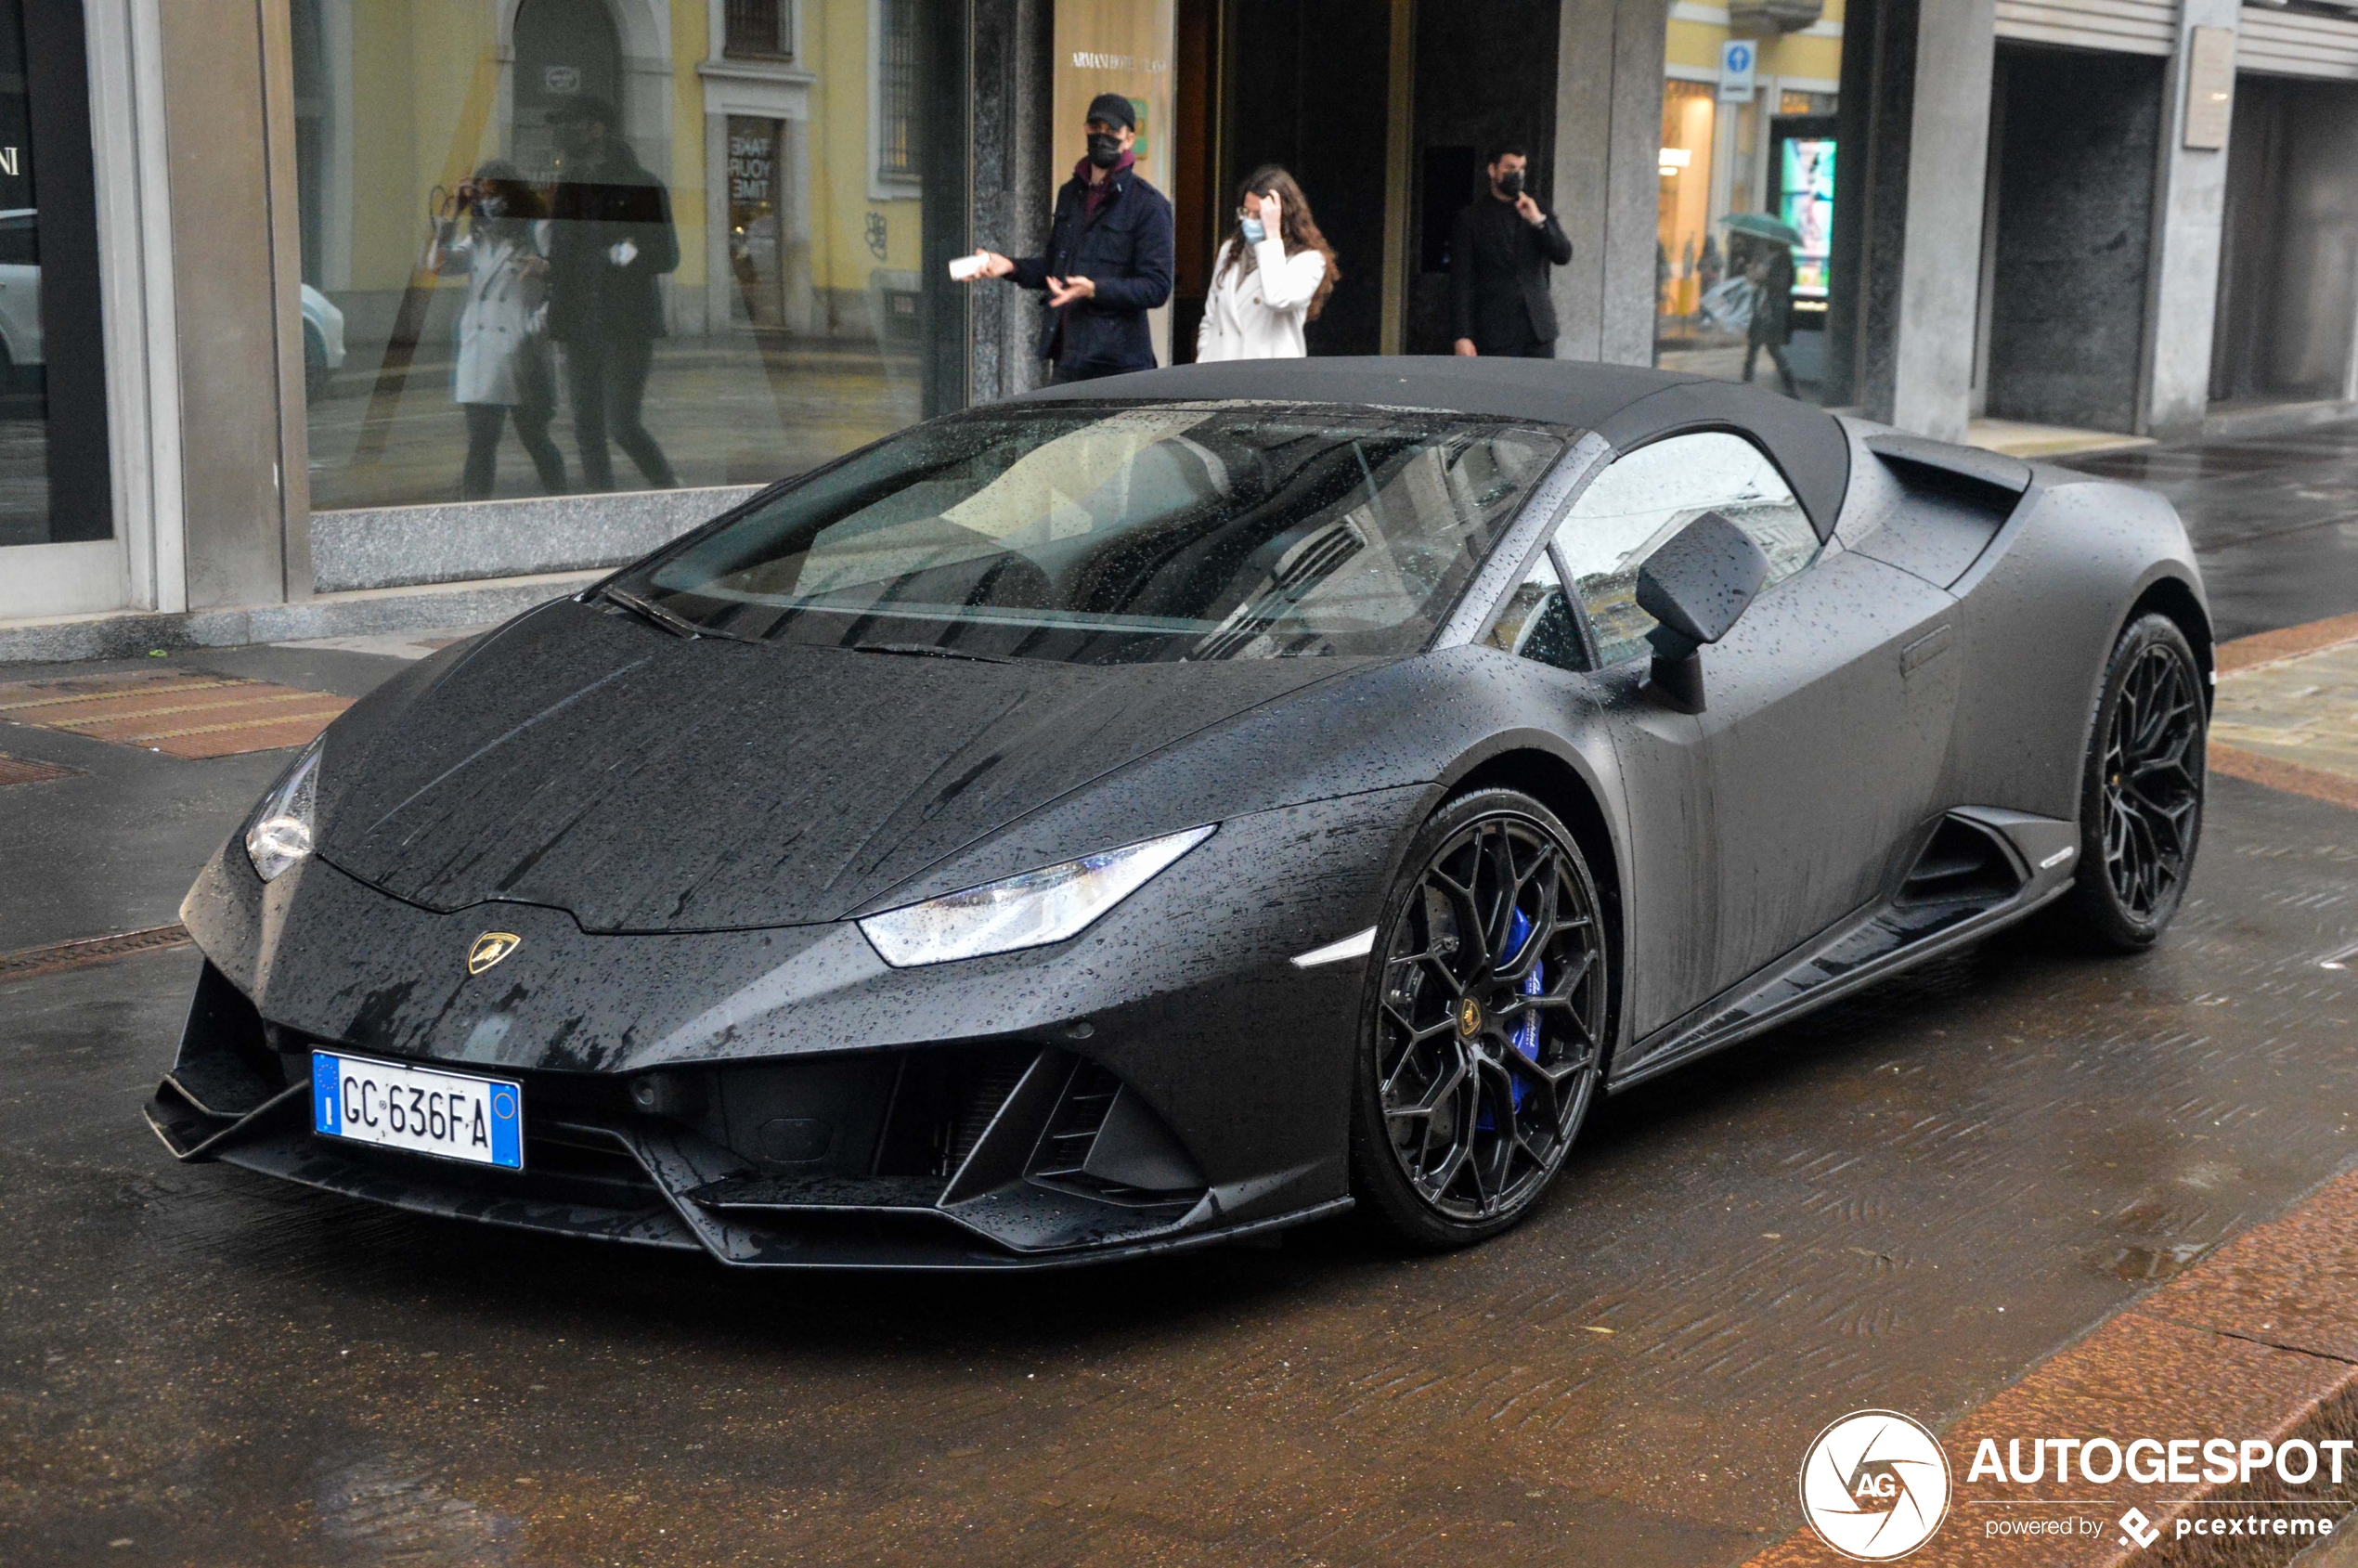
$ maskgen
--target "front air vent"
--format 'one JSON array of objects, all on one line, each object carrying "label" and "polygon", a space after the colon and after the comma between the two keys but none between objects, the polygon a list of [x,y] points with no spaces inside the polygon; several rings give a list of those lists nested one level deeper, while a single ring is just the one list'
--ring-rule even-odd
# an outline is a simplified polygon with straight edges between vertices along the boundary
[{"label": "front air vent", "polygon": [[1203,1176],[1168,1125],[1136,1094],[1099,1064],[1077,1059],[1025,1173],[1031,1181],[1135,1209],[1190,1206],[1205,1186]]},{"label": "front air vent", "polygon": [[1044,1181],[1068,1181],[1080,1177],[1121,1088],[1120,1081],[1099,1065],[1083,1060],[1077,1061],[1028,1173]]},{"label": "front air vent", "polygon": [[1894,902],[1904,908],[1963,905],[1987,906],[2002,902],[2017,893],[2026,881],[2014,857],[1993,832],[1969,820],[1953,815],[1944,818],[1905,878]]}]

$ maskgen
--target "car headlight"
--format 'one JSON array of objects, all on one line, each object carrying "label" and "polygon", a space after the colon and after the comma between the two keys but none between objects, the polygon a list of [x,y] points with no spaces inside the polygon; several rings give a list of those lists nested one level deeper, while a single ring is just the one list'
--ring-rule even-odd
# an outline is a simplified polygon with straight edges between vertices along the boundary
[{"label": "car headlight", "polygon": [[1215,825],[1207,825],[1106,851],[861,919],[858,927],[887,965],[904,968],[1057,943],[1075,936],[1212,834]]},{"label": "car headlight", "polygon": [[323,742],[315,740],[257,806],[244,836],[244,846],[254,870],[266,883],[277,878],[313,852],[317,776]]}]

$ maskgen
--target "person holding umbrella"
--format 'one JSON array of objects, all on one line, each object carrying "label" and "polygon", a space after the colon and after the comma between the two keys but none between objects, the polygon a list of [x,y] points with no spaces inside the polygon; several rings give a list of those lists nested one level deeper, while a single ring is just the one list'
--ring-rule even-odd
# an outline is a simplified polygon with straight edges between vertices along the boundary
[{"label": "person holding umbrella", "polygon": [[1787,346],[1791,342],[1794,272],[1791,247],[1801,242],[1802,236],[1789,226],[1764,214],[1735,214],[1725,220],[1731,231],[1750,238],[1753,255],[1743,273],[1755,286],[1756,297],[1748,327],[1743,381],[1753,382],[1759,353],[1765,348],[1778,372],[1784,395],[1797,398],[1801,395],[1792,371]]}]

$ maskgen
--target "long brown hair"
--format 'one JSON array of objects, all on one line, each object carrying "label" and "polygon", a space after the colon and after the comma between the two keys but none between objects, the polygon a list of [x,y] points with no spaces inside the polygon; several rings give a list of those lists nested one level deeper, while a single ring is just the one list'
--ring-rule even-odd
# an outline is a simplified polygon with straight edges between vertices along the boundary
[{"label": "long brown hair", "polygon": [[[1281,166],[1265,164],[1250,175],[1239,188],[1237,204],[1241,209],[1247,197],[1275,193],[1281,201],[1281,230],[1279,237],[1289,258],[1305,250],[1315,250],[1325,258],[1325,273],[1307,307],[1306,319],[1316,319],[1341,276],[1336,253],[1317,227],[1308,201],[1295,179]],[[1229,248],[1212,283],[1216,286],[1230,266],[1237,267],[1241,278],[1257,270],[1257,255],[1241,241],[1241,221],[1232,216],[1225,242]]]}]

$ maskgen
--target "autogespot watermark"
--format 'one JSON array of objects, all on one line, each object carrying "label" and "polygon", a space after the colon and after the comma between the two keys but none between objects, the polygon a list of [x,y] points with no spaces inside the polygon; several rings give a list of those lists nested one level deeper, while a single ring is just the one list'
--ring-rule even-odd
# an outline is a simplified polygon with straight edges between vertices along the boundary
[{"label": "autogespot watermark", "polygon": [[1936,1437],[1921,1424],[1898,1412],[1867,1409],[1831,1423],[1811,1445],[1802,1467],[1800,1487],[1804,1513],[1815,1533],[1831,1549],[1855,1560],[1879,1562],[1903,1557],[1929,1540],[1947,1514],[1950,1495],[1950,1470]]},{"label": "autogespot watermark", "polygon": [[[1948,1457],[1929,1429],[1898,1412],[1864,1409],[1833,1422],[1810,1445],[1801,1468],[1800,1491],[1805,1519],[1824,1545],[1854,1561],[1886,1562],[1911,1554],[1939,1532],[1952,1507],[1989,1510],[1965,1525],[1985,1537],[2112,1537],[2118,1545],[2144,1550],[2166,1537],[2265,1536],[2292,1543],[2329,1536],[2350,1504],[2341,1491],[2346,1475],[2358,1484],[2358,1441],[2203,1438],[1980,1438],[1961,1487],[1954,1487]],[[2123,1487],[2174,1487],[2176,1496],[2146,1499],[2167,1515],[2157,1522],[2131,1497],[2118,1495]],[[2226,1487],[2293,1495],[2222,1500],[2204,1497],[2201,1488]],[[2057,1497],[2010,1490],[2044,1485],[2067,1494]],[[1951,1496],[1987,1483],[1997,1495]],[[2110,1497],[2086,1495],[2098,1487],[2114,1489]]]}]

